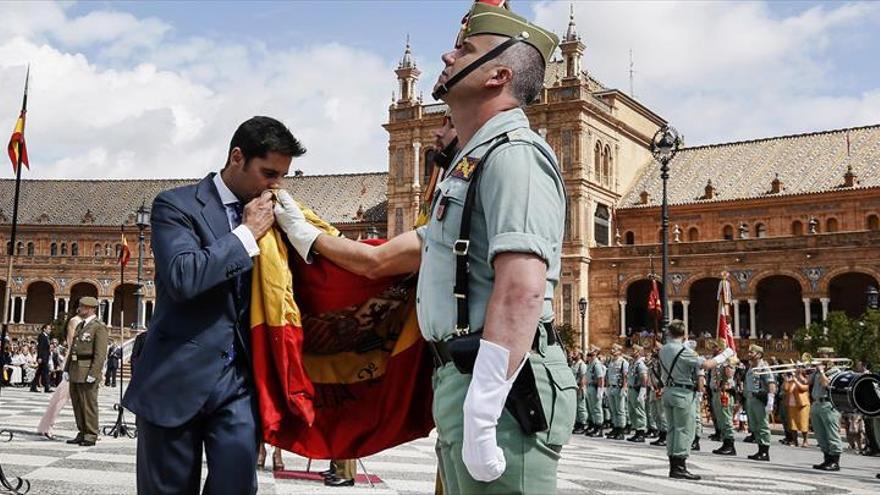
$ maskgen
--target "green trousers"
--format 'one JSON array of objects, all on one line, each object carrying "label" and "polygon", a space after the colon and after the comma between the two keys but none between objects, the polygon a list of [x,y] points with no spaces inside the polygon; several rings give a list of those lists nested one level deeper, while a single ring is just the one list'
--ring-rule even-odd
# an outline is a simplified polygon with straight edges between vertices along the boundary
[{"label": "green trousers", "polygon": [[625,397],[620,388],[612,387],[607,390],[610,413],[610,418],[613,426],[621,428],[626,426]]},{"label": "green trousers", "polygon": [[645,401],[638,398],[639,393],[637,388],[629,387],[627,394],[627,403],[629,415],[629,423],[634,430],[646,430],[647,425],[647,421],[645,409]]},{"label": "green trousers", "polygon": [[690,453],[690,449],[695,433],[695,416],[694,412],[695,394],[689,390],[677,387],[667,387],[664,391],[662,398],[663,407],[668,424],[667,433],[667,455],[671,457],[688,458]]},{"label": "green trousers", "polygon": [[506,470],[499,479],[488,483],[476,481],[469,474],[462,460],[463,404],[472,376],[459,373],[453,364],[449,363],[435,371],[433,413],[439,439],[439,463],[445,492],[449,494],[519,494],[556,493],[557,467],[562,447],[571,436],[576,414],[576,383],[560,346],[547,346],[542,336],[538,350],[531,353],[529,360],[534,372],[538,391],[549,427],[544,431],[530,435],[523,434],[517,422],[505,408],[496,427],[496,440],[506,459]]},{"label": "green trousers", "polygon": [[746,402],[746,411],[748,418],[749,428],[755,438],[755,442],[759,445],[769,446],[771,441],[771,433],[768,419],[768,415],[765,409],[765,405],[761,400],[749,395]]},{"label": "green trousers", "polygon": [[703,433],[702,401],[694,400],[694,407],[695,429],[695,435],[698,437],[702,437]]},{"label": "green trousers", "polygon": [[652,417],[655,427],[659,431],[666,432],[668,428],[667,420],[664,407],[663,408],[662,399],[656,397],[655,391],[649,391],[648,404],[649,416]]},{"label": "green trousers", "polygon": [[578,387],[576,398],[577,403],[576,416],[576,424],[586,425],[588,418],[586,396],[586,392]]},{"label": "green trousers", "polygon": [[74,413],[76,426],[78,430],[77,438],[87,441],[93,442],[97,441],[99,423],[98,408],[98,389],[99,385],[97,381],[91,384],[85,383],[71,383],[69,388],[72,407]]},{"label": "green trousers", "polygon": [[589,420],[590,424],[602,425],[605,419],[604,410],[602,403],[599,399],[597,387],[588,386],[586,392],[586,398]]},{"label": "green trousers", "polygon": [[840,435],[840,413],[828,402],[814,402],[811,408],[810,419],[818,445],[821,451],[828,455],[840,455],[843,450],[843,442]]},{"label": "green trousers", "polygon": [[728,396],[728,402],[727,406],[722,405],[721,400],[721,391],[716,391],[713,395],[712,403],[715,410],[715,415],[717,423],[716,428],[720,434],[722,440],[734,438],[733,431],[733,424],[734,400],[732,396]]}]

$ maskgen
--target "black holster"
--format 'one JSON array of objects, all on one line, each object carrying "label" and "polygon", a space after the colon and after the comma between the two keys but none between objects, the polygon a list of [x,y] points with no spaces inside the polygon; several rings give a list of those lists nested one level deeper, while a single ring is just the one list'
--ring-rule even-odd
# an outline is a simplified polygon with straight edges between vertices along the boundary
[{"label": "black holster", "polygon": [[[523,433],[528,435],[547,430],[548,425],[536,384],[534,372],[530,361],[526,361],[513,384],[506,400],[505,407],[518,423]],[[463,374],[471,374],[473,371],[482,336],[482,329],[462,336],[454,337],[446,342],[447,349],[452,360],[458,371]]]}]

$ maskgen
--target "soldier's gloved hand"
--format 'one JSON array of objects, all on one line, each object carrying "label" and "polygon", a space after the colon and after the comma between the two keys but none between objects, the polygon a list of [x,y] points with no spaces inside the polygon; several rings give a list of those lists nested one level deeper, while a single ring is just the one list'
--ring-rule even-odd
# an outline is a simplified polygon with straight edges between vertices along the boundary
[{"label": "soldier's gloved hand", "polygon": [[295,249],[304,260],[309,261],[311,248],[315,240],[321,232],[318,228],[309,223],[306,219],[300,207],[287,191],[282,189],[276,192],[276,197],[277,201],[274,210],[276,221],[284,232]]},{"label": "soldier's gloved hand", "polygon": [[90,384],[95,382],[96,380],[93,376],[89,375],[86,378],[86,383]]},{"label": "soldier's gloved hand", "polygon": [[734,356],[736,353],[732,348],[728,347],[718,355],[712,358],[719,366],[726,362],[729,358]]},{"label": "soldier's gloved hand", "polygon": [[463,436],[462,459],[468,472],[476,481],[491,482],[502,476],[506,468],[506,462],[503,452],[498,446],[496,440],[496,428],[499,418],[503,411],[506,399],[514,381],[528,358],[528,353],[512,377],[507,378],[509,352],[506,348],[485,340],[481,340],[470,384],[463,406]]},{"label": "soldier's gloved hand", "polygon": [[639,390],[637,398],[638,401],[643,402],[645,401],[647,393],[647,388],[642,386]]},{"label": "soldier's gloved hand", "polygon": [[773,411],[775,402],[775,398],[773,394],[769,394],[767,403],[765,407],[765,412],[769,414]]},{"label": "soldier's gloved hand", "polygon": [[604,400],[605,395],[606,391],[605,387],[598,387],[597,389],[597,393],[598,401],[600,402]]},{"label": "soldier's gloved hand", "polygon": [[699,391],[695,393],[696,402],[698,403],[698,404],[702,402],[703,398],[703,392],[699,392]]},{"label": "soldier's gloved hand", "polygon": [[66,371],[64,371],[62,376],[64,381],[69,381],[69,373]]}]

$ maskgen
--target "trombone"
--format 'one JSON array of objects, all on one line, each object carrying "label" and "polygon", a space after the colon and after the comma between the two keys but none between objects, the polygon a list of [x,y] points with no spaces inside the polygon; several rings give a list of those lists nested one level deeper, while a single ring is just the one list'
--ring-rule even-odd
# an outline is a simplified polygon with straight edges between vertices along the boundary
[{"label": "trombone", "polygon": [[834,373],[851,368],[852,364],[852,360],[848,358],[814,358],[808,353],[803,353],[799,361],[789,363],[763,367],[754,372],[754,376],[762,376],[770,374],[779,374],[792,373],[799,369],[804,369],[808,371],[814,370],[820,365],[832,368]]}]

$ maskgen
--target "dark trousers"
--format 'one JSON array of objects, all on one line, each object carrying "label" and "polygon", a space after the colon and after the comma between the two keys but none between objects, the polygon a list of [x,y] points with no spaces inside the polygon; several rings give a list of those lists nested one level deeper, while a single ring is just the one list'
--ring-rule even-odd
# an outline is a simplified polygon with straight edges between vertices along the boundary
[{"label": "dark trousers", "polygon": [[208,473],[202,493],[209,495],[227,494],[234,495],[255,494],[257,489],[256,464],[259,431],[256,400],[252,385],[242,365],[233,365],[225,368],[212,393],[198,414],[182,426],[171,428],[161,427],[138,417],[137,474],[137,492],[142,495],[195,495],[199,493],[203,448],[206,454]]},{"label": "dark trousers", "polygon": [[92,383],[70,383],[70,391],[71,403],[74,413],[76,424],[78,431],[76,438],[92,442],[97,440],[99,424],[98,393],[98,382]]},{"label": "dark trousers", "polygon": [[48,364],[46,360],[42,360],[42,362],[38,364],[34,378],[32,381],[30,386],[32,391],[35,391],[41,382],[44,390],[48,390],[51,386],[49,379],[49,375]]},{"label": "dark trousers", "polygon": [[105,373],[105,386],[116,387],[117,368],[112,368],[108,367]]}]

